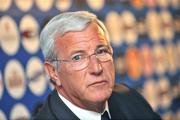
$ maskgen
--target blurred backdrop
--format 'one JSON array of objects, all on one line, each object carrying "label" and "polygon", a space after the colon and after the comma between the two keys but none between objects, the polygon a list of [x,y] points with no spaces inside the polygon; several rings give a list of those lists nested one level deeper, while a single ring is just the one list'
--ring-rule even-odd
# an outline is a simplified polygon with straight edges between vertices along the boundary
[{"label": "blurred backdrop", "polygon": [[49,81],[49,79],[44,71],[43,64],[43,57],[39,45],[39,34],[45,24],[54,16],[62,12],[67,11],[87,10],[96,14],[100,20],[104,22],[110,33],[110,40],[114,50],[114,59],[116,71],[116,83],[124,83],[138,90],[147,100],[155,111],[159,113],[164,120],[180,119],[180,0],[0,0],[0,119],[5,120],[30,119],[32,115],[36,113],[49,93],[53,88]]}]

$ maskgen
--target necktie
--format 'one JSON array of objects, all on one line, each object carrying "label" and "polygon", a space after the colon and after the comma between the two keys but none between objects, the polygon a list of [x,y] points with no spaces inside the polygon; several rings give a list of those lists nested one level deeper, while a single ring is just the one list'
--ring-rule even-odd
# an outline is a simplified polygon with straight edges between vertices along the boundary
[{"label": "necktie", "polygon": [[103,114],[102,116],[101,114],[101,120],[110,120],[109,116],[107,111],[106,110]]}]

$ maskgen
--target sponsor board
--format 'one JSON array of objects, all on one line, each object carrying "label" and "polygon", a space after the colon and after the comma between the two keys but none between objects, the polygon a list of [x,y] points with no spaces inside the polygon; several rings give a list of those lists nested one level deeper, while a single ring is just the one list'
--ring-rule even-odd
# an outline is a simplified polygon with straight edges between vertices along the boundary
[{"label": "sponsor board", "polygon": [[22,45],[23,45],[25,50],[30,53],[32,54],[33,53],[37,52],[37,51],[39,48],[39,26],[36,20],[33,16],[26,14],[28,15],[26,15],[21,19],[20,24],[20,30],[22,37]]},{"label": "sponsor board", "polygon": [[0,72],[0,101],[1,99],[3,94],[4,88],[4,84],[1,71]]},{"label": "sponsor board", "polygon": [[33,4],[34,0],[14,0],[16,5],[21,11],[26,12],[31,9],[31,8]]},{"label": "sponsor board", "polygon": [[13,120],[26,120],[30,119],[30,113],[28,109],[27,110],[26,106],[20,103],[18,103],[14,105],[11,110],[10,115],[10,119]]},{"label": "sponsor board", "polygon": [[153,10],[150,10],[146,15],[146,24],[147,32],[150,38],[153,42],[159,42],[161,38],[162,33],[161,32],[161,23],[160,18],[157,12]]},{"label": "sponsor board", "polygon": [[28,64],[27,62],[26,72],[29,82],[28,84],[30,89],[32,93],[38,96],[42,95],[45,91],[47,86],[47,81],[43,65],[42,61],[37,57],[31,57],[33,58],[29,59]]},{"label": "sponsor board", "polygon": [[140,49],[140,56],[142,68],[142,74],[146,77],[148,78],[153,75],[153,59],[150,46],[146,45],[148,44],[143,44]]},{"label": "sponsor board", "polygon": [[140,76],[141,76],[141,72],[142,68],[141,67],[141,63],[138,49],[135,47],[129,47],[126,52],[125,58],[126,60],[126,65],[127,73],[131,79],[136,81],[139,80]]},{"label": "sponsor board", "polygon": [[113,44],[111,45],[118,46],[123,42],[123,36],[122,29],[123,31],[122,26],[122,21],[120,15],[119,16],[118,12],[114,11],[110,11],[107,15],[106,17],[105,24],[108,30],[110,37],[110,42]]},{"label": "sponsor board", "polygon": [[7,120],[5,113],[0,109],[0,120]]},{"label": "sponsor board", "polygon": [[154,110],[157,110],[158,106],[158,105],[160,101],[158,101],[158,93],[157,95],[158,90],[156,81],[152,79],[147,79],[144,84],[143,87],[143,91],[142,89],[143,92],[142,93],[145,98]]},{"label": "sponsor board", "polygon": [[19,48],[20,44],[20,38],[16,23],[15,22],[10,16],[2,16],[0,20],[0,31],[1,29],[0,36],[0,42],[2,50],[8,55],[12,55],[11,56],[16,54]]},{"label": "sponsor board", "polygon": [[57,9],[61,11],[65,11],[69,10],[69,9],[72,5],[72,0],[56,0],[56,4],[55,5]]},{"label": "sponsor board", "polygon": [[137,34],[136,23],[136,19],[134,15],[129,11],[123,11],[121,15],[122,16],[123,26],[124,40],[125,40],[127,44],[132,45],[136,43],[138,35]]},{"label": "sponsor board", "polygon": [[52,8],[54,1],[55,0],[35,0],[36,5],[41,11],[46,12]]},{"label": "sponsor board", "polygon": [[15,99],[21,99],[23,96],[25,92],[26,88],[26,84],[24,71],[22,66],[20,62],[14,59],[11,60],[7,62],[9,63],[7,63],[4,71],[4,75],[5,85],[9,94],[11,94],[9,95]]},{"label": "sponsor board", "polygon": [[101,10],[104,6],[105,5],[105,1],[103,0],[97,0],[99,1],[93,0],[86,0],[87,3],[90,8],[97,11]]},{"label": "sponsor board", "polygon": [[12,3],[12,0],[0,0],[0,11],[5,12],[3,11],[7,11],[10,7]]}]

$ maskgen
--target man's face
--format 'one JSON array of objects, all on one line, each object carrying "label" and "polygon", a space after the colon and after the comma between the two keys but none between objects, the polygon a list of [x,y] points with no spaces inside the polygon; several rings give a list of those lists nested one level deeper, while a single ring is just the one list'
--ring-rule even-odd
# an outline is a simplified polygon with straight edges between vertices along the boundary
[{"label": "man's face", "polygon": [[[64,97],[80,107],[87,109],[87,104],[98,104],[106,101],[110,96],[111,95],[114,84],[114,69],[113,60],[111,59],[107,61],[103,62],[101,62],[94,56],[96,55],[92,55],[89,60],[87,67],[86,67],[82,69],[77,69],[78,67],[77,65],[74,69],[72,66],[73,63],[67,62],[61,62],[60,65],[58,72],[58,78],[60,81],[62,86],[59,87],[58,90]],[[66,60],[79,59],[79,56],[86,54],[89,55],[93,54],[96,49],[100,46],[104,46],[109,44],[108,43],[105,37],[103,30],[99,27],[98,27],[96,23],[91,23],[87,28],[82,31],[78,32],[70,32],[61,37],[57,37],[55,45],[55,48],[58,52],[58,58],[61,59]]]}]

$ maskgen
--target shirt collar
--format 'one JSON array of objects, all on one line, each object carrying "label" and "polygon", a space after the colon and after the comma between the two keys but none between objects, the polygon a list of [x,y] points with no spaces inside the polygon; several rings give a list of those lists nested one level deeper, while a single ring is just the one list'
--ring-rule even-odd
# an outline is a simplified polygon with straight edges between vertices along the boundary
[{"label": "shirt collar", "polygon": [[58,92],[58,95],[62,100],[68,107],[79,119],[84,120],[101,120],[101,115],[106,111],[107,111],[110,118],[111,118],[111,116],[109,110],[108,102],[106,102],[105,108],[103,112],[101,113],[96,112],[87,110],[85,109],[83,109],[75,105],[65,98]]}]

